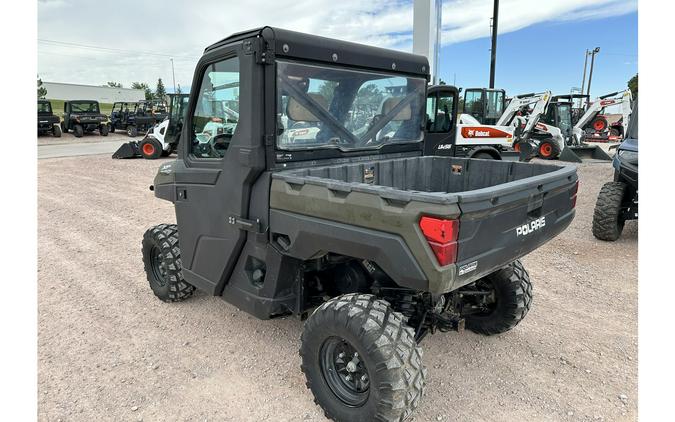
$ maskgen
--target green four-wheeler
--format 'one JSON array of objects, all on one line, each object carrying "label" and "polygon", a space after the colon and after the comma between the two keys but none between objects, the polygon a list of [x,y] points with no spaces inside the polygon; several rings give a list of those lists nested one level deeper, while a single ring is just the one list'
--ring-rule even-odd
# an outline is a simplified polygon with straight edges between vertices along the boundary
[{"label": "green four-wheeler", "polygon": [[426,104],[429,63],[420,56],[267,27],[235,34],[207,48],[197,65],[176,160],[162,163],[151,188],[157,197],[174,203],[177,223],[151,227],[142,239],[142,255],[150,287],[156,296],[167,303],[188,299],[196,289],[220,297],[260,319],[296,315],[306,321],[300,344],[301,366],[309,387],[328,418],[339,421],[401,421],[409,418],[422,397],[427,379],[420,343],[429,332],[469,329],[488,336],[506,332],[522,321],[532,304],[532,283],[519,258],[553,238],[569,225],[575,214],[577,175],[574,167],[425,155]]},{"label": "green four-wheeler", "polygon": [[137,102],[115,102],[111,110],[110,119],[110,131],[114,133],[117,129],[125,131],[129,137],[134,137],[138,136],[139,132],[147,132],[156,122],[155,118],[152,114],[152,104],[144,101]]},{"label": "green four-wheeler", "polygon": [[109,131],[109,126],[108,117],[100,112],[99,103],[93,100],[73,100],[64,102],[64,112],[63,119],[61,123],[61,128],[63,133],[68,133],[71,129],[75,136],[79,138],[83,136],[85,132],[89,133],[98,130],[101,136],[107,136]]},{"label": "green four-wheeler", "polygon": [[51,103],[47,100],[38,100],[37,107],[38,135],[50,134],[56,137],[61,137],[62,133],[60,123],[60,118],[53,114]]}]

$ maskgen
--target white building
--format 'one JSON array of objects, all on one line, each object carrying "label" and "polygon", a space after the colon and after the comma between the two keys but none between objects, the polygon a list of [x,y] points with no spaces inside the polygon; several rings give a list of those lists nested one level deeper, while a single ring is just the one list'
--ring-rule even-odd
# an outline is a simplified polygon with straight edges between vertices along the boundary
[{"label": "white building", "polygon": [[143,90],[139,89],[121,88],[102,86],[97,86],[52,82],[43,82],[43,86],[47,91],[46,99],[63,100],[96,100],[101,103],[113,103],[117,101],[123,101],[134,102],[145,99],[145,94]]}]

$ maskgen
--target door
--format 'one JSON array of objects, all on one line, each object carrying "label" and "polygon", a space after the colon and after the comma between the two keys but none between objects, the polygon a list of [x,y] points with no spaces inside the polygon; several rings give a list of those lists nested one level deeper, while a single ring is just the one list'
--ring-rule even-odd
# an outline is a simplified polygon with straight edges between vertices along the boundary
[{"label": "door", "polygon": [[456,125],[458,101],[458,91],[454,86],[441,85],[428,88],[426,108],[427,120],[425,134],[425,155],[454,155],[454,142]]},{"label": "door", "polygon": [[260,166],[252,158],[252,145],[262,142],[262,131],[258,132],[251,123],[252,116],[263,107],[252,107],[251,87],[255,72],[259,72],[251,55],[241,55],[238,47],[229,47],[229,51],[217,50],[201,60],[192,87],[198,87],[191,96],[179,147],[184,169],[176,171],[176,211],[184,276],[188,282],[211,294],[219,295],[228,281],[246,238],[246,233],[239,222],[246,218],[251,187],[260,171]]},{"label": "door", "polygon": [[165,143],[178,143],[183,126],[184,115],[187,109],[189,98],[187,95],[179,94],[174,94],[170,96],[171,101],[169,109],[169,122],[165,139]]}]

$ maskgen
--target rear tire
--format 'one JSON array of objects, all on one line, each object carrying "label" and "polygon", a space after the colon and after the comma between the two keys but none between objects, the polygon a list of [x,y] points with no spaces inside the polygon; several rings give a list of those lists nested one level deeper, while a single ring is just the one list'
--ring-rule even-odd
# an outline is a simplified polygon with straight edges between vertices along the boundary
[{"label": "rear tire", "polygon": [[488,159],[492,160],[495,159],[490,153],[484,152],[479,152],[475,154],[470,158],[479,159]]},{"label": "rear tire", "polygon": [[607,241],[616,241],[620,236],[624,227],[625,221],[621,215],[621,211],[623,200],[627,187],[625,183],[617,181],[605,183],[601,189],[598,195],[594,211],[592,227],[593,234],[597,239]]},{"label": "rear tire", "polygon": [[101,136],[108,136],[109,130],[109,128],[107,124],[103,124],[99,126],[99,132]]},{"label": "rear tire", "polygon": [[426,371],[422,363],[422,350],[415,342],[413,329],[407,325],[402,314],[393,311],[387,302],[367,294],[346,294],[327,301],[314,311],[305,324],[300,351],[302,362],[301,368],[307,379],[306,385],[313,393],[317,404],[322,407],[327,418],[337,421],[405,421],[417,406],[425,388]]},{"label": "rear tire", "polygon": [[66,133],[67,134],[69,132],[66,126],[65,122],[61,122],[61,129],[62,133]]},{"label": "rear tire", "polygon": [[115,126],[112,122],[109,126],[109,132],[111,133],[115,133]]},{"label": "rear tire", "polygon": [[142,140],[139,146],[140,151],[143,158],[152,160],[160,158],[162,155],[162,148],[159,142],[155,139],[146,137],[146,138]]},{"label": "rear tire", "polygon": [[182,263],[180,255],[177,226],[172,224],[161,224],[147,230],[144,235],[142,243],[142,251],[144,266],[148,281],[153,292],[159,299],[165,302],[177,302],[188,298],[194,293],[195,287],[185,281],[182,274]]},{"label": "rear tire", "polygon": [[78,124],[79,125],[75,125],[73,129],[74,129],[74,133],[75,137],[79,138],[83,136],[84,132],[84,130],[82,126]]},{"label": "rear tire", "polygon": [[560,154],[560,149],[558,145],[552,140],[545,140],[540,143],[537,151],[539,157],[545,159],[549,160],[557,158]]},{"label": "rear tire", "polygon": [[62,136],[62,131],[60,126],[58,125],[54,125],[53,128],[53,136],[59,138]]},{"label": "rear tire", "polygon": [[136,137],[138,134],[138,129],[136,128],[137,127],[132,125],[127,127],[127,133],[129,137]]},{"label": "rear tire", "polygon": [[465,319],[466,328],[476,333],[486,335],[493,335],[509,331],[521,322],[527,314],[531,306],[533,294],[533,288],[528,274],[519,259],[507,266],[477,281],[475,286],[494,291],[494,302],[490,310],[483,313],[467,315]]}]

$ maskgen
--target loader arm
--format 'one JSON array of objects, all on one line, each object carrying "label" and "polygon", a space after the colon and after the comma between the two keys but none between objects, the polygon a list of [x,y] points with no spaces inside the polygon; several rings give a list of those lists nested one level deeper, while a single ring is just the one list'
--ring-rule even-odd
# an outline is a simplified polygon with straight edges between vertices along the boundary
[{"label": "loader arm", "polygon": [[616,105],[622,105],[623,124],[626,128],[630,119],[632,96],[630,89],[622,92],[618,92],[600,97],[596,99],[579,119],[574,127],[575,130],[582,131],[604,108]]},{"label": "loader arm", "polygon": [[534,104],[532,114],[537,113],[542,114],[545,112],[551,97],[550,91],[546,91],[541,93],[533,93],[520,95],[516,96],[511,100],[496,124],[498,126],[503,126],[510,125],[518,112],[524,107]]}]

